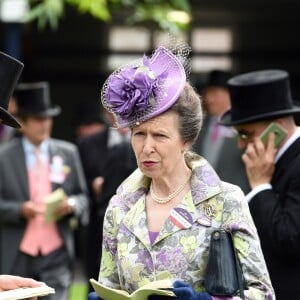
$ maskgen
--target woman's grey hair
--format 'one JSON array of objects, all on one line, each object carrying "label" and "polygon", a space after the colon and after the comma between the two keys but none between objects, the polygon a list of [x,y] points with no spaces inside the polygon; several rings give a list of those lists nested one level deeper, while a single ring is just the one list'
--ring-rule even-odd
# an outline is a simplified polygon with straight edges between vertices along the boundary
[{"label": "woman's grey hair", "polygon": [[203,116],[200,97],[193,88],[190,83],[187,82],[181,94],[181,95],[175,103],[169,110],[175,112],[179,117],[179,129],[182,139],[186,142],[191,142],[191,146],[196,140],[199,134],[202,124]]}]

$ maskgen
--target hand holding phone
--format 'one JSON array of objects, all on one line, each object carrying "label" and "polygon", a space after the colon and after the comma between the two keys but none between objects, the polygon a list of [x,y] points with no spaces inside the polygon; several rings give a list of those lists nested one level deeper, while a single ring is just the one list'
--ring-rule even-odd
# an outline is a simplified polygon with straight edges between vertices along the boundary
[{"label": "hand holding phone", "polygon": [[268,125],[268,126],[262,133],[260,136],[261,139],[264,144],[267,145],[268,139],[270,133],[273,132],[275,136],[275,140],[274,145],[276,149],[278,146],[283,140],[286,136],[287,135],[287,131],[278,124],[274,122],[273,122]]}]

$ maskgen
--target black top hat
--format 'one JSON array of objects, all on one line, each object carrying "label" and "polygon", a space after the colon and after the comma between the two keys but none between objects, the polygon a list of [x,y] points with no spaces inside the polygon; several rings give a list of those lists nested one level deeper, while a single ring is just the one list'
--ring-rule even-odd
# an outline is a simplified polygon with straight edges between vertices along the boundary
[{"label": "black top hat", "polygon": [[107,122],[102,114],[100,104],[92,102],[83,102],[78,104],[75,108],[74,116],[73,118],[73,122],[74,126],[86,125],[94,123],[97,123],[106,124]]},{"label": "black top hat", "polygon": [[50,99],[49,83],[47,82],[36,82],[32,83],[22,83],[18,85],[15,91],[14,96],[16,100],[18,108],[17,115],[20,116],[31,116],[48,117],[52,117],[57,116],[61,111],[61,107],[57,106],[52,107]]},{"label": "black top hat", "polygon": [[6,54],[0,51],[0,119],[2,123],[12,127],[20,128],[21,126],[17,121],[7,110],[9,101],[24,66],[21,62]]},{"label": "black top hat", "polygon": [[204,87],[204,88],[211,87],[227,87],[227,82],[230,77],[230,73],[226,71],[220,70],[212,70],[208,75],[207,81]]},{"label": "black top hat", "polygon": [[289,79],[289,75],[286,71],[280,70],[264,70],[248,73],[233,77],[228,81],[228,85],[231,99],[231,109],[224,113],[220,118],[219,123],[223,125],[228,126],[254,122],[284,116],[300,113],[300,107],[294,105],[291,95]]}]

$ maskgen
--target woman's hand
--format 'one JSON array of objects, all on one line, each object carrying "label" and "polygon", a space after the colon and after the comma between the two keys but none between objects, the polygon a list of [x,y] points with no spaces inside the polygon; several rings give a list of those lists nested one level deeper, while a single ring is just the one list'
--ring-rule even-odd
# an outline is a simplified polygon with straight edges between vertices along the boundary
[{"label": "woman's hand", "polygon": [[[148,298],[148,300],[168,300],[172,299],[177,300],[212,300],[211,296],[207,293],[203,292],[196,292],[192,287],[185,283],[181,281],[175,281],[173,285],[173,292],[175,293],[176,297],[177,298],[167,296],[151,295]],[[95,300],[93,299],[88,299],[91,300]]]},{"label": "woman's hand", "polygon": [[176,295],[177,296],[176,299],[179,300],[212,300],[211,296],[208,293],[204,292],[196,292],[192,287],[185,283],[181,281],[175,281],[173,285],[173,291]]},{"label": "woman's hand", "polygon": [[150,295],[149,297],[148,295],[148,300],[175,300],[176,298],[168,296],[156,295]]},{"label": "woman's hand", "polygon": [[88,300],[101,300],[101,298],[99,298],[97,294],[94,292],[92,292],[88,294]]}]

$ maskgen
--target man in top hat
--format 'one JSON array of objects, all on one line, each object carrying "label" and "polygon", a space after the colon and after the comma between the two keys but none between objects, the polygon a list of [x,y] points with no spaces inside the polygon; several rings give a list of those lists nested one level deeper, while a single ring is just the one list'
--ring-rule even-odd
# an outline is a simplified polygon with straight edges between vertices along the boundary
[{"label": "man in top hat", "polygon": [[104,131],[107,124],[105,118],[100,110],[100,105],[96,102],[91,102],[83,101],[78,104],[75,109],[74,113],[73,124],[75,128],[75,140],[78,141],[82,138]]},{"label": "man in top hat", "polygon": [[0,52],[0,144],[4,143],[13,137],[16,128],[20,128],[20,124],[18,122],[13,116],[16,110],[16,106],[13,97],[13,91],[24,67],[23,63],[5,53]]},{"label": "man in top hat", "polygon": [[[250,210],[258,231],[267,265],[276,294],[276,299],[281,300],[289,299],[294,300],[299,299],[300,291],[299,279],[300,275],[300,153],[300,129],[295,125],[293,114],[300,114],[300,107],[293,105],[290,88],[288,72],[280,70],[263,70],[233,77],[228,82],[231,99],[231,108],[221,116],[220,123],[226,126],[234,126],[238,133],[238,147],[245,150],[242,159],[245,165],[250,185],[252,190],[246,196],[249,202]],[[266,144],[262,142],[260,136],[266,127],[272,122],[278,125],[286,131],[286,137],[275,148],[275,138],[279,131],[269,134]]]},{"label": "man in top hat", "polygon": [[238,185],[246,194],[250,189],[244,165],[241,159],[241,150],[237,149],[236,144],[235,133],[233,129],[218,124],[218,117],[230,108],[230,97],[227,85],[227,81],[230,77],[230,73],[222,70],[212,70],[208,75],[207,81],[205,85],[201,90],[202,101],[205,115],[201,131],[193,147],[194,151],[207,159],[214,168],[221,179],[228,182]]},{"label": "man in top hat", "polygon": [[97,278],[98,276],[102,249],[100,244],[95,244],[95,235],[101,240],[102,234],[102,229],[105,211],[110,199],[119,185],[132,171],[136,169],[136,161],[130,143],[130,133],[129,128],[113,128],[115,125],[115,117],[105,109],[104,114],[106,121],[104,130],[82,138],[78,142],[78,147],[83,166],[89,192],[90,208],[89,223],[85,233],[86,243],[85,261],[86,272],[89,278]]},{"label": "man in top hat", "polygon": [[[18,122],[8,111],[8,106],[11,95],[19,78],[23,68],[23,63],[8,55],[0,51],[0,119],[1,125],[9,126],[15,128],[20,128],[20,124]],[[7,275],[0,275],[0,292],[24,287],[39,287],[42,283],[36,281],[30,278],[25,278],[17,276]]]},{"label": "man in top hat", "polygon": [[21,74],[22,70],[24,66],[21,62],[6,54],[0,51],[0,123],[15,128],[20,128],[19,122],[7,111],[10,98]]},{"label": "man in top hat", "polygon": [[[22,137],[12,140],[2,147],[0,151],[0,212],[1,216],[0,235],[0,272],[29,277],[43,281],[55,289],[56,293],[44,299],[67,300],[69,287],[72,279],[72,262],[74,254],[72,219],[82,220],[86,219],[88,203],[86,195],[86,186],[77,149],[73,144],[51,138],[52,118],[60,113],[60,107],[51,105],[49,93],[49,86],[47,82],[19,84],[15,92],[18,109],[18,117],[22,127]],[[45,199],[49,197],[58,204],[52,212],[46,209]]]}]

